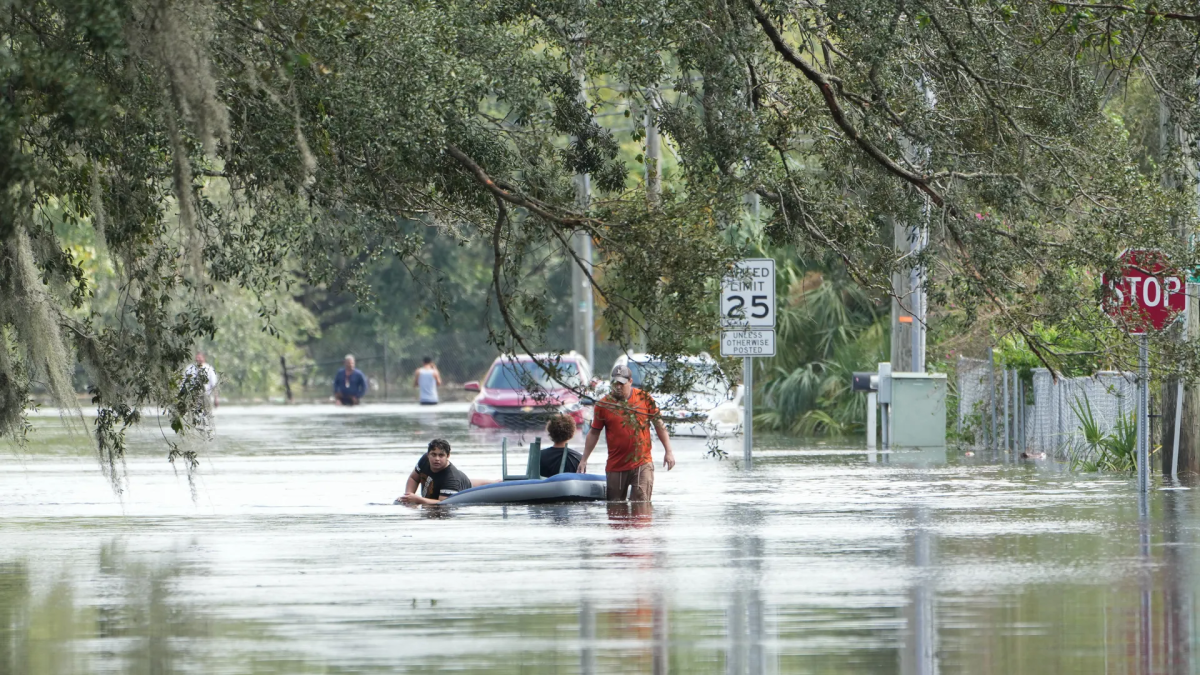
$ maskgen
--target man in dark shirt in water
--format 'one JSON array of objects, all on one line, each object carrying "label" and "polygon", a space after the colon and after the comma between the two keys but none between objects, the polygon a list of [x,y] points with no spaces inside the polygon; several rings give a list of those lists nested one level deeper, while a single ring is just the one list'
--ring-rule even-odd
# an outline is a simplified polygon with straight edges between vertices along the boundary
[{"label": "man in dark shirt in water", "polygon": [[574,437],[576,430],[576,424],[570,415],[560,414],[551,418],[547,425],[547,431],[553,443],[552,447],[541,452],[540,472],[543,477],[548,477],[558,474],[564,451],[569,455],[562,473],[576,473],[581,457],[581,453],[568,449],[567,444]]},{"label": "man in dark shirt in water", "polygon": [[[403,503],[412,505],[423,504],[435,504],[461,491],[472,487],[472,482],[464,473],[456,468],[449,460],[451,448],[449,443],[442,439],[435,439],[429,443],[427,452],[421,457],[407,482],[405,494],[398,498],[395,503]],[[418,486],[423,487],[424,497],[415,493]]]}]

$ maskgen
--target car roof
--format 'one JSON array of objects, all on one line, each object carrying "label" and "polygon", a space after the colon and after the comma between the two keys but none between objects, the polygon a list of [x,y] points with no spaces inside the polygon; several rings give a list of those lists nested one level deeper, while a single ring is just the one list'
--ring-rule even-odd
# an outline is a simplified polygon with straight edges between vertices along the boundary
[{"label": "car roof", "polygon": [[[664,360],[663,356],[657,356],[646,353],[638,353],[628,352],[621,355],[614,364],[614,366],[632,361],[638,363],[645,363]],[[706,352],[702,352],[697,355],[680,355],[673,357],[683,363],[698,364],[715,364],[716,362],[711,355]]]},{"label": "car roof", "polygon": [[[535,359],[542,360],[552,360],[561,355],[550,353],[539,353],[532,355],[522,353],[513,355],[500,355],[495,358],[493,363],[504,361],[531,361]],[[576,352],[572,351],[561,354],[562,361],[587,361],[582,356]]]},{"label": "car roof", "polygon": [[[488,374],[503,362],[516,363],[531,362],[535,360],[552,361],[560,355],[549,353],[538,353],[531,356],[523,353],[510,356],[502,354],[496,357],[488,369]],[[561,354],[561,363],[573,363],[581,367],[588,376],[594,374],[586,358],[577,352],[571,351]]]}]

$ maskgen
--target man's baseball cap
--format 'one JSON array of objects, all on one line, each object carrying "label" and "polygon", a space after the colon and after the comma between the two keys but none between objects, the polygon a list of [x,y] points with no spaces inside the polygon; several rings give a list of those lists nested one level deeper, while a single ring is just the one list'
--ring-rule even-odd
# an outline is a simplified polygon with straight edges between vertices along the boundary
[{"label": "man's baseball cap", "polygon": [[632,372],[626,365],[616,365],[611,372],[611,378],[612,382],[629,383],[632,381]]}]

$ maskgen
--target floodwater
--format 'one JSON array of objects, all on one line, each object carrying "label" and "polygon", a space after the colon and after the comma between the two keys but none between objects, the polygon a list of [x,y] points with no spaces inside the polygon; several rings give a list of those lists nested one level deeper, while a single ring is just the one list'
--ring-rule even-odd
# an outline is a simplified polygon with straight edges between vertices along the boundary
[{"label": "floodwater", "polygon": [[703,441],[677,439],[675,471],[657,470],[654,506],[633,511],[600,504],[415,508],[390,505],[429,438],[443,435],[453,443],[452,461],[473,477],[499,476],[499,434],[468,430],[464,407],[222,407],[216,441],[203,451],[195,489],[167,463],[163,433],[152,419],[133,435],[126,492],[119,499],[105,480],[82,432],[67,433],[57,417],[41,417],[28,447],[0,449],[0,673],[23,675],[86,673],[1052,673],[1194,673],[1197,667],[1197,492],[1155,489],[1142,520],[1133,482],[1122,478],[1070,475],[1047,465],[982,461],[955,451],[869,456],[863,449],[763,437],[752,469],[706,457]]}]

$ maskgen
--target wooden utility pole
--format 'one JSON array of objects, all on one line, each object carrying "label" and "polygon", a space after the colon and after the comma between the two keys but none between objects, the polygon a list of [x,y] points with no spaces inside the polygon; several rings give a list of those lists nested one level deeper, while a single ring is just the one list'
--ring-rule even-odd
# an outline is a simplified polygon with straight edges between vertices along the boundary
[{"label": "wooden utility pole", "polygon": [[[903,271],[897,271],[892,274],[892,284],[894,296],[891,301],[891,363],[893,372],[913,372],[912,353],[913,325],[911,275]],[[900,224],[893,215],[890,219],[893,229],[894,250],[899,254],[908,252],[911,246],[908,234],[908,228]]]}]

